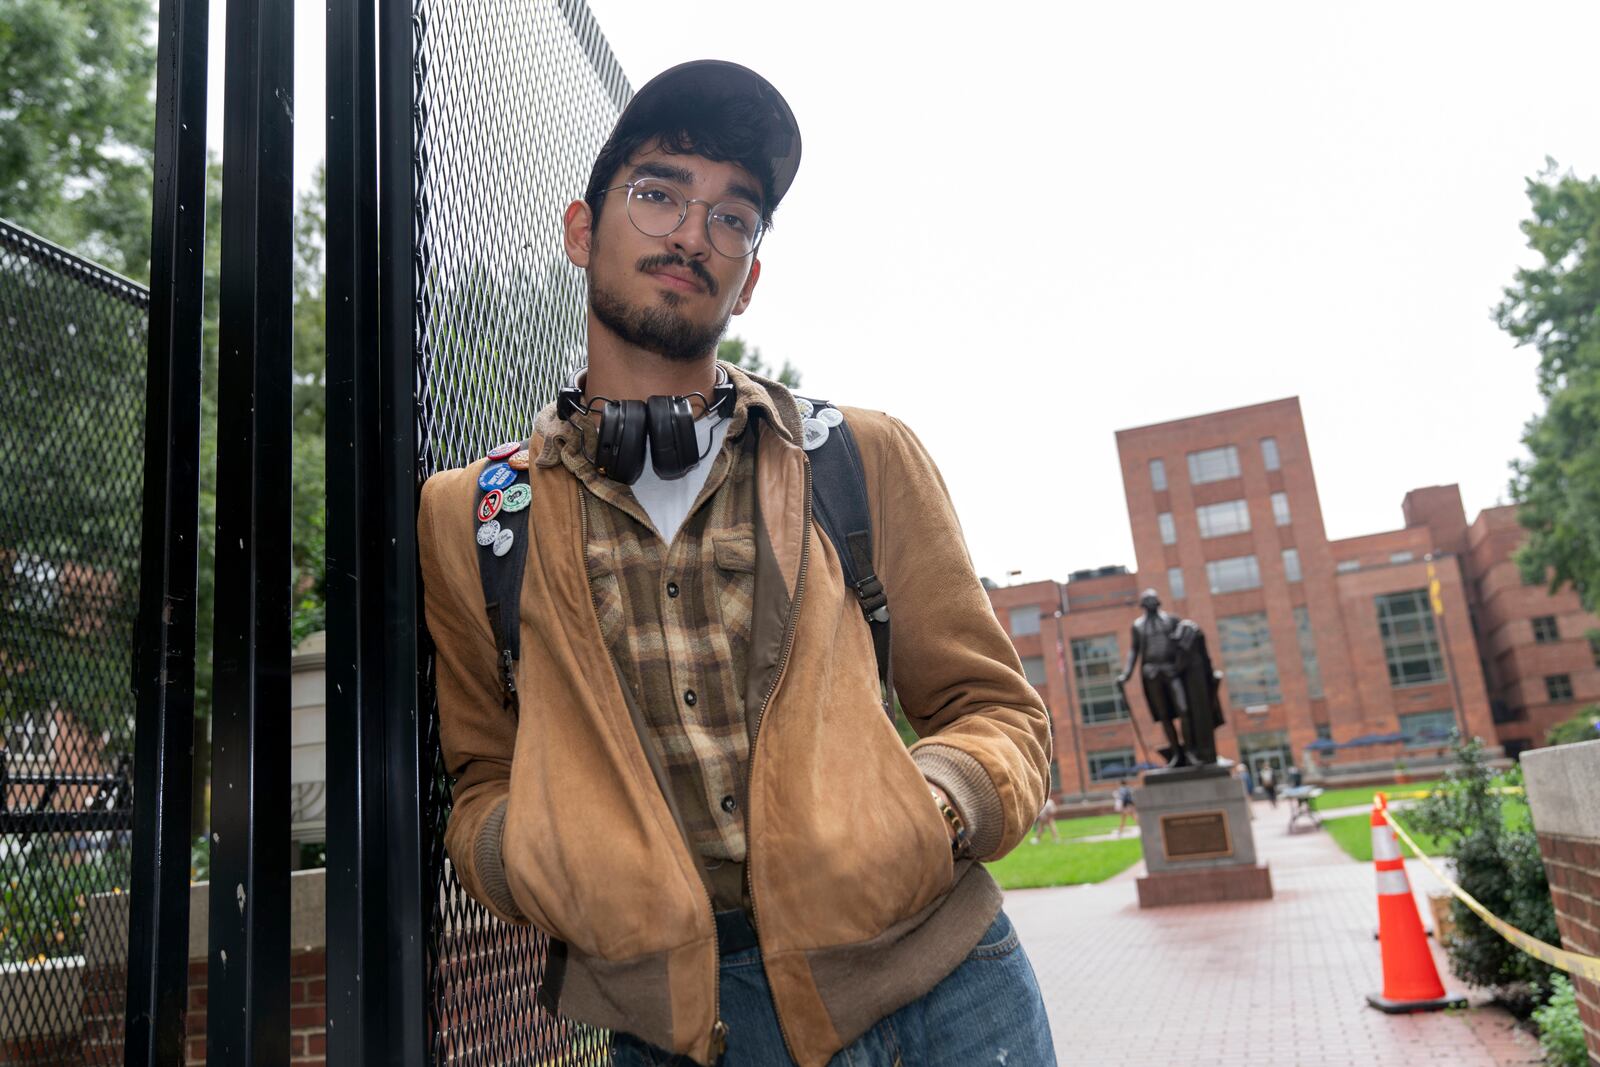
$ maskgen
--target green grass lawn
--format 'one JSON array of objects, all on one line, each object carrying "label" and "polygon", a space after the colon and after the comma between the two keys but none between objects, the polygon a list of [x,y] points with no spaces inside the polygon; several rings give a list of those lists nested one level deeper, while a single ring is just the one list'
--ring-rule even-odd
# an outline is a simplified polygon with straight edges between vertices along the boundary
[{"label": "green grass lawn", "polygon": [[[1064,838],[1078,838],[1114,832],[1117,828],[1121,816],[1114,814],[1099,815],[1056,819],[1055,824],[1059,835]],[[1130,816],[1128,823],[1130,829],[1137,826],[1137,820]],[[1051,840],[1047,829],[1041,836],[1041,841]]]},{"label": "green grass lawn", "polygon": [[[1322,826],[1342,849],[1353,859],[1362,862],[1372,862],[1370,815],[1355,814],[1323,820]],[[1502,818],[1508,828],[1516,829],[1527,828],[1530,814],[1525,803],[1508,800],[1502,807]],[[1444,843],[1427,835],[1415,832],[1407,822],[1404,811],[1397,811],[1395,817],[1407,830],[1428,856],[1440,855],[1446,851]],[[1401,842],[1402,853],[1409,857],[1413,853]]]},{"label": "green grass lawn", "polygon": [[1065,842],[1057,844],[1045,837],[1037,846],[1024,842],[1002,860],[986,865],[1003,888],[1012,889],[1095,883],[1102,881],[1126,869],[1139,860],[1141,853],[1140,841],[1136,838],[1099,842]]},{"label": "green grass lawn", "polygon": [[1431,791],[1443,784],[1436,779],[1422,782],[1364,786],[1329,789],[1313,801],[1313,807],[1317,810],[1324,811],[1359,805],[1370,806],[1375,792],[1384,792],[1393,800],[1397,794]]}]

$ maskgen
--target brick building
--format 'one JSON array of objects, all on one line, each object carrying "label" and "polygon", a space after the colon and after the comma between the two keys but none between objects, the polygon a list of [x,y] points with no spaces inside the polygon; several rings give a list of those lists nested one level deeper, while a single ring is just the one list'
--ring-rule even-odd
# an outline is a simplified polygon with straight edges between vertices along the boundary
[{"label": "brick building", "polygon": [[1066,583],[1048,581],[991,589],[992,603],[1056,721],[1055,792],[1066,799],[1110,790],[1128,767],[1155,759],[1161,735],[1134,683],[1123,700],[1114,683],[1125,662],[1140,590],[1156,588],[1167,611],[1198,621],[1208,636],[1214,664],[1226,674],[1222,693],[1228,721],[1218,733],[1219,752],[1259,769],[1297,764],[1312,777],[1336,778],[1393,773],[1398,764],[1425,772],[1446,758],[1452,732],[1483,737],[1513,753],[1542,740],[1544,730],[1600,696],[1600,654],[1585,634],[1600,623],[1581,612],[1573,593],[1551,597],[1539,586],[1524,586],[1510,557],[1521,537],[1511,508],[1491,508],[1468,526],[1457,486],[1418,488],[1404,497],[1401,529],[1335,541],[1327,538],[1298,399],[1292,398],[1118,432],[1117,438],[1137,565],[1073,572]]}]

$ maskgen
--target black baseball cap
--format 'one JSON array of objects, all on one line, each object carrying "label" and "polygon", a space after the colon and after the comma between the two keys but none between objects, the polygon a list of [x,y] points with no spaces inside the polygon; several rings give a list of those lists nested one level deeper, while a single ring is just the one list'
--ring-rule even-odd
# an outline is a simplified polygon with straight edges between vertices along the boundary
[{"label": "black baseball cap", "polygon": [[801,138],[793,112],[776,88],[758,73],[734,62],[708,59],[686,62],[661,72],[636,91],[618,119],[599,157],[604,158],[611,143],[640,128],[660,128],[662,113],[703,102],[709,107],[729,97],[751,97],[763,106],[760,110],[767,157],[771,167],[768,212],[776,207],[793,182],[801,157]]}]

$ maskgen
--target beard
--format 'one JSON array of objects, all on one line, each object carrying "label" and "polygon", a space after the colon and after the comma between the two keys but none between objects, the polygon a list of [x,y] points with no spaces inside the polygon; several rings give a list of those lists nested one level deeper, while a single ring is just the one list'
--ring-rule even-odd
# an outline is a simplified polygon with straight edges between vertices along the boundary
[{"label": "beard", "polygon": [[661,294],[661,304],[654,306],[632,305],[618,293],[594,282],[591,277],[589,304],[597,319],[625,342],[675,362],[691,362],[701,359],[714,348],[725,332],[729,317],[727,313],[711,323],[696,324],[675,309],[683,301],[679,294],[668,292]]}]

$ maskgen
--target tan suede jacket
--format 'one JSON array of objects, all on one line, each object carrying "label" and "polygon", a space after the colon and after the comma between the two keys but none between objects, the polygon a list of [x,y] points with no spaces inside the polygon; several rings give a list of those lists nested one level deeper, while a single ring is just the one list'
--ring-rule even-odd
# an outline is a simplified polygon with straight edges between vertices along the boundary
[{"label": "tan suede jacket", "polygon": [[[974,572],[942,479],[915,435],[887,414],[845,409],[865,464],[877,566],[892,612],[894,677],[903,708],[921,740],[908,751],[880,707],[873,641],[830,541],[813,521],[809,467],[794,399],[778,384],[751,378],[766,388],[779,420],[758,416],[757,573],[749,671],[748,887],[767,977],[789,1051],[803,1067],[819,1067],[883,1016],[926,992],[969,952],[998,906],[999,893],[983,868],[966,859],[953,865],[944,825],[926,781],[944,786],[970,825],[977,858],[998,859],[1022,840],[1047,793],[1050,722]],[[566,967],[558,1003],[561,1013],[711,1063],[727,1032],[718,1016],[719,954],[709,892],[684,836],[662,772],[601,637],[586,576],[586,493],[565,467],[533,467],[528,556],[521,599],[520,713],[504,708],[478,571],[475,508],[481,462],[429,478],[421,497],[419,536],[428,628],[436,646],[441,745],[456,787],[445,845],[466,891],[506,922],[531,924],[566,945]]]}]

